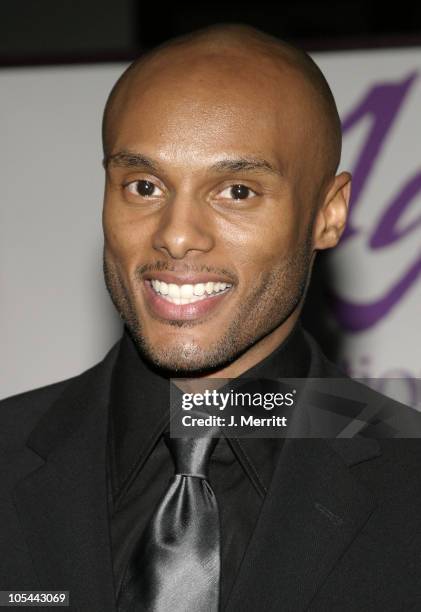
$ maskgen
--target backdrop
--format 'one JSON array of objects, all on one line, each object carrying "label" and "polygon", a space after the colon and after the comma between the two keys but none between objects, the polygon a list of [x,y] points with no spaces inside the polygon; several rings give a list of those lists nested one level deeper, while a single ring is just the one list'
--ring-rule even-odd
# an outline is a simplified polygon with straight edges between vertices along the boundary
[{"label": "backdrop", "polygon": [[[107,93],[125,66],[118,64],[1,70],[0,75],[1,96],[0,103],[2,194],[0,229],[1,345],[0,398],[75,375],[97,362],[121,333],[121,324],[106,293],[102,276],[102,241],[101,218],[103,175],[101,165],[100,120]],[[343,122],[344,140],[340,169],[354,174],[348,228],[339,246],[324,259],[323,272],[328,298],[324,312],[341,340],[336,358],[355,378],[403,378],[407,383],[407,401],[421,406],[414,379],[421,378],[420,317],[421,291],[421,124],[419,116],[421,105],[421,48],[312,54],[331,84]]]}]

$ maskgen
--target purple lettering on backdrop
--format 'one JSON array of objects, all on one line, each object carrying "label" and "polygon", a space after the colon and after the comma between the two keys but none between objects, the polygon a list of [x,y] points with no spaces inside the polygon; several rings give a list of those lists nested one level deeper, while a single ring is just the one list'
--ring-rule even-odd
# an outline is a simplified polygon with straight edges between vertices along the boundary
[{"label": "purple lettering on backdrop", "polygon": [[421,255],[405,272],[403,276],[378,300],[368,303],[361,303],[351,302],[340,297],[329,289],[329,299],[333,306],[336,317],[341,325],[350,332],[355,332],[364,330],[372,326],[385,316],[397,303],[418,278],[421,272]]},{"label": "purple lettering on backdrop", "polygon": [[[372,125],[353,170],[352,193],[347,227],[344,232],[338,248],[362,230],[353,224],[353,213],[361,201],[361,195],[383,145],[408,93],[418,74],[414,71],[400,83],[389,83],[374,86],[359,105],[349,115],[342,124],[344,134],[367,116],[371,116],[373,120]],[[367,303],[352,302],[341,297],[331,288],[328,292],[328,297],[336,318],[345,329],[352,332],[362,331],[372,326],[382,319],[399,301],[411,286],[415,283],[421,272],[421,253],[417,260],[408,266],[401,278],[385,291],[383,296],[377,300]],[[411,178],[387,207],[377,226],[372,233],[368,243],[371,249],[384,248],[406,236],[420,225],[421,219],[416,220],[403,229],[398,229],[398,223],[401,216],[419,192],[421,188],[421,173]]]},{"label": "purple lettering on backdrop", "polygon": [[421,190],[421,172],[411,179],[408,182],[398,194],[386,208],[384,214],[380,220],[378,225],[371,237],[369,245],[372,249],[382,248],[404,237],[421,225],[421,216],[416,220],[411,223],[405,228],[399,230],[397,226],[400,218],[408,206],[414,199]]}]

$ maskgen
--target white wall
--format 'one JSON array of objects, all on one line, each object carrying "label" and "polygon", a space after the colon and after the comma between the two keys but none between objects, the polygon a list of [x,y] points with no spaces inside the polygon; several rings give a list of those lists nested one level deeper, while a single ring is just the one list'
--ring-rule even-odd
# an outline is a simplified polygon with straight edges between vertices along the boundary
[{"label": "white wall", "polygon": [[101,166],[100,123],[102,109],[108,92],[121,70],[121,66],[84,66],[74,67],[5,70],[0,73],[1,92],[0,111],[2,198],[0,210],[0,336],[1,340],[0,393],[2,397],[74,375],[95,363],[120,334],[120,320],[115,314],[102,280],[102,240],[101,217],[103,182],[103,170]]}]

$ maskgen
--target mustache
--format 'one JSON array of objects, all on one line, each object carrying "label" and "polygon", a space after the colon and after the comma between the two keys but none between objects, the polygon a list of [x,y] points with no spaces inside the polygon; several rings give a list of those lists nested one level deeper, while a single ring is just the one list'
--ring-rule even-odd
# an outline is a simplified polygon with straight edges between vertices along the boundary
[{"label": "mustache", "polygon": [[237,283],[238,279],[237,275],[231,271],[225,268],[217,267],[206,265],[196,266],[185,263],[175,264],[171,264],[165,261],[158,261],[153,263],[147,263],[137,266],[135,270],[134,275],[137,280],[142,280],[145,273],[160,272],[164,271],[176,273],[211,273],[224,276],[232,280],[233,284]]}]

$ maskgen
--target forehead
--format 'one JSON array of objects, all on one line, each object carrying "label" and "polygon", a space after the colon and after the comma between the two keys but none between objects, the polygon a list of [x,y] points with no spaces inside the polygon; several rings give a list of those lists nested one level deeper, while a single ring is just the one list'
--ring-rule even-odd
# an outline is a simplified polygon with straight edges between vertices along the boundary
[{"label": "forehead", "polygon": [[302,156],[302,151],[308,148],[310,132],[314,123],[311,88],[297,70],[287,64],[275,65],[272,60],[261,57],[207,53],[199,55],[172,54],[170,58],[155,58],[137,71],[128,79],[118,99],[112,123],[112,153],[122,149],[146,151],[174,163],[194,160],[199,162],[222,153],[262,154],[292,171]]}]

